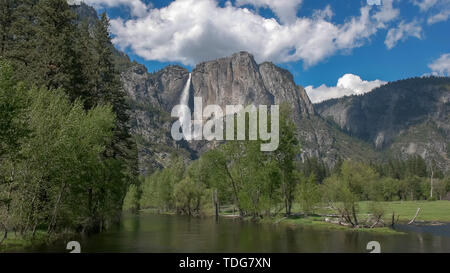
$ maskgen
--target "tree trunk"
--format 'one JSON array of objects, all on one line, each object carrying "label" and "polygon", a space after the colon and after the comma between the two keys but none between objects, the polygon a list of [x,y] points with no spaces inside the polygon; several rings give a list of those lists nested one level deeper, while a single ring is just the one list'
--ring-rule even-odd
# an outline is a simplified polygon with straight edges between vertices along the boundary
[{"label": "tree trunk", "polygon": [[213,204],[215,208],[215,213],[216,221],[220,220],[219,219],[219,206],[217,189],[214,189],[213,192]]},{"label": "tree trunk", "polygon": [[409,225],[415,222],[416,219],[420,211],[420,208],[418,208],[415,216],[414,217],[408,224]]},{"label": "tree trunk", "polygon": [[354,225],[357,226],[359,225],[357,218],[355,209],[355,205],[353,203],[352,208],[352,213],[354,221]]},{"label": "tree trunk", "polygon": [[65,184],[63,184],[58,196],[57,201],[54,207],[52,218],[52,219],[48,228],[48,233],[50,234],[54,229],[56,225],[58,210],[59,212],[59,207],[61,202],[63,193],[65,189]]},{"label": "tree trunk", "polygon": [[431,188],[430,186],[430,197],[433,198],[433,180],[434,172],[432,167],[431,170],[430,184]]}]

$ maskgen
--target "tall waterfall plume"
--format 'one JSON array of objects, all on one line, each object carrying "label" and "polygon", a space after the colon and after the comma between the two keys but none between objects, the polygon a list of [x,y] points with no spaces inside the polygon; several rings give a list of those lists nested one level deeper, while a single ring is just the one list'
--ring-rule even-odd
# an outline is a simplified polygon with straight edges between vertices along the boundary
[{"label": "tall waterfall plume", "polygon": [[[190,94],[191,78],[191,73],[189,73],[189,77],[184,88],[182,92],[180,101],[180,105],[183,105],[189,107],[188,103],[189,103]],[[186,111],[185,113],[182,108],[180,111],[180,121],[182,128],[186,128],[188,125],[190,129],[191,127],[191,122],[190,115],[186,115]],[[186,140],[190,140],[191,136],[190,132],[185,132],[183,129],[183,133],[184,135]]]}]

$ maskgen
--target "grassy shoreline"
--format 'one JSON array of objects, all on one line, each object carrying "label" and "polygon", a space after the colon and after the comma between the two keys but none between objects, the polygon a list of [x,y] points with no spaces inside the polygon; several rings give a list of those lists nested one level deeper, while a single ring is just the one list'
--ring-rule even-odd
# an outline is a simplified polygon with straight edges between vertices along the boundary
[{"label": "grassy shoreline", "polygon": [[0,244],[0,252],[14,251],[18,251],[23,250],[29,247],[46,243],[50,239],[45,231],[37,231],[34,237],[31,234],[27,234],[23,236],[17,234],[17,235],[13,232],[8,233],[8,237]]},{"label": "grassy shoreline", "polygon": [[8,233],[8,237],[0,245],[0,253],[15,252],[20,252],[30,247],[51,244],[63,238],[70,238],[76,235],[73,233],[67,232],[49,235],[46,230],[37,230],[34,236],[30,233],[26,234],[22,236],[13,232]]},{"label": "grassy shoreline", "polygon": [[[293,216],[288,218],[280,216],[272,218],[264,218],[257,221],[268,224],[280,224],[298,227],[302,226],[320,229],[331,230],[337,230],[353,232],[367,232],[392,235],[400,235],[405,233],[393,229],[389,226],[392,220],[392,213],[395,212],[396,224],[406,224],[413,219],[419,207],[421,209],[414,223],[429,224],[439,224],[450,223],[450,201],[397,201],[393,202],[380,202],[386,212],[382,219],[386,223],[386,227],[362,228],[354,228],[324,221],[326,216]],[[367,218],[370,202],[358,202],[359,209],[358,217],[362,222]],[[316,208],[316,213],[320,215],[329,215],[335,213],[331,208]],[[221,211],[220,217],[228,218],[233,216],[233,212],[230,208],[226,208]],[[298,204],[294,204],[293,211],[300,213],[301,209]],[[143,212],[158,213],[156,209],[144,209]],[[243,217],[244,222],[254,220],[250,217]],[[165,212],[159,214],[175,215],[175,212]],[[205,216],[213,216],[212,209],[211,212],[205,214]]]}]

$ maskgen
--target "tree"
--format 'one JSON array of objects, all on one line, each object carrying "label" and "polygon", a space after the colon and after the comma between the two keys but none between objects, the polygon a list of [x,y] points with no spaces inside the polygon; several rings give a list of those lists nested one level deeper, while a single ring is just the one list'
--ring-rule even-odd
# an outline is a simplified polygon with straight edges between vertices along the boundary
[{"label": "tree", "polygon": [[8,63],[0,60],[0,217],[0,230],[4,229],[4,235],[0,239],[0,243],[7,237],[13,200],[13,194],[17,185],[15,180],[16,172],[16,165],[20,157],[19,153],[22,142],[29,135],[29,131],[26,124],[25,116],[27,111],[28,101],[25,95],[25,90],[23,84],[17,85],[12,77],[13,73],[12,68]]},{"label": "tree", "polygon": [[351,161],[345,161],[342,165],[340,174],[335,174],[324,180],[324,193],[325,201],[329,203],[332,207],[336,209],[343,219],[353,227],[359,226],[359,223],[357,215],[359,207],[357,203],[361,200],[375,200],[377,197],[376,190],[374,190],[374,186],[378,179],[378,174],[370,167],[364,164]]},{"label": "tree", "polygon": [[174,190],[174,196],[175,204],[177,211],[190,216],[193,215],[199,215],[203,207],[209,199],[209,193],[206,189],[206,187],[203,183],[197,182],[189,177],[187,177],[175,185]]},{"label": "tree", "polygon": [[128,112],[129,108],[125,99],[126,95],[121,83],[118,70],[116,70],[113,59],[113,47],[109,31],[109,21],[105,13],[103,13],[100,20],[96,24],[93,31],[94,40],[93,43],[95,60],[94,71],[94,81],[93,92],[90,96],[93,105],[104,104],[110,104],[116,116],[116,125],[114,131],[114,138],[110,146],[108,146],[105,152],[105,156],[114,158],[121,161],[124,174],[128,184],[134,184],[138,183],[137,176],[138,171],[137,148],[136,144],[130,133]]},{"label": "tree", "polygon": [[335,174],[325,180],[323,187],[324,197],[324,201],[326,202],[333,208],[338,212],[342,220],[354,227],[359,225],[357,214],[359,209],[358,202],[358,194],[353,190],[351,185],[349,181],[345,179],[341,176]]},{"label": "tree", "polygon": [[312,174],[308,177],[305,177],[299,173],[298,178],[300,181],[297,195],[297,199],[301,206],[305,215],[309,214],[314,213],[314,209],[315,205],[319,203],[321,199],[320,192],[318,185],[316,184],[314,174]]},{"label": "tree", "polygon": [[13,68],[6,62],[0,60],[0,161],[5,154],[12,156],[17,153],[17,150],[20,146],[20,141],[27,135],[28,131],[26,125],[25,115],[28,102],[25,93],[25,88],[23,84],[17,85],[13,77]]},{"label": "tree", "polygon": [[295,159],[302,149],[296,135],[296,126],[291,117],[291,112],[288,105],[285,104],[281,106],[280,113],[280,141],[278,149],[272,153],[275,161],[278,162],[278,168],[280,172],[281,184],[283,199],[286,215],[291,215],[292,204],[294,199],[297,180],[296,180],[294,175],[295,165]]}]

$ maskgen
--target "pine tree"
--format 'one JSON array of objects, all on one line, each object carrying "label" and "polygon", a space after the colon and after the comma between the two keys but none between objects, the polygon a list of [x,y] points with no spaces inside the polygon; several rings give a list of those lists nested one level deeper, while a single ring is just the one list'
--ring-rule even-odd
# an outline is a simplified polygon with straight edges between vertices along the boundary
[{"label": "pine tree", "polygon": [[74,24],[75,15],[71,10],[66,0],[40,0],[35,7],[37,22],[37,32],[34,38],[36,41],[36,52],[39,56],[37,63],[36,71],[34,71],[35,81],[40,82],[48,88],[62,88],[68,93],[69,97],[73,100],[79,96],[78,91],[78,80],[77,76],[80,71],[80,65],[74,48],[75,42],[76,28]]},{"label": "pine tree", "polygon": [[104,12],[99,20],[95,25],[93,31],[93,46],[96,59],[95,70],[94,87],[92,97],[97,100],[97,103],[105,104],[106,103],[111,105],[116,116],[116,125],[113,142],[107,149],[105,153],[105,157],[111,157],[122,161],[123,171],[127,180],[125,186],[125,190],[129,183],[138,183],[137,176],[137,168],[138,164],[137,159],[137,148],[134,140],[130,134],[129,121],[128,111],[129,107],[125,100],[126,96],[121,83],[119,73],[116,69],[113,57],[113,47],[109,31],[109,20]]},{"label": "pine tree", "polygon": [[36,53],[36,39],[33,38],[36,36],[36,11],[34,8],[37,2],[33,0],[2,0],[0,3],[0,56],[14,66],[15,76],[21,79],[23,79],[29,75],[33,68],[33,63],[38,59]]},{"label": "pine tree", "polygon": [[272,154],[278,163],[278,167],[281,175],[281,183],[286,215],[290,215],[295,193],[297,181],[294,175],[295,165],[295,160],[297,156],[301,151],[301,147],[296,135],[296,127],[292,120],[289,106],[285,104],[281,106],[280,113],[280,143],[278,149]]}]

